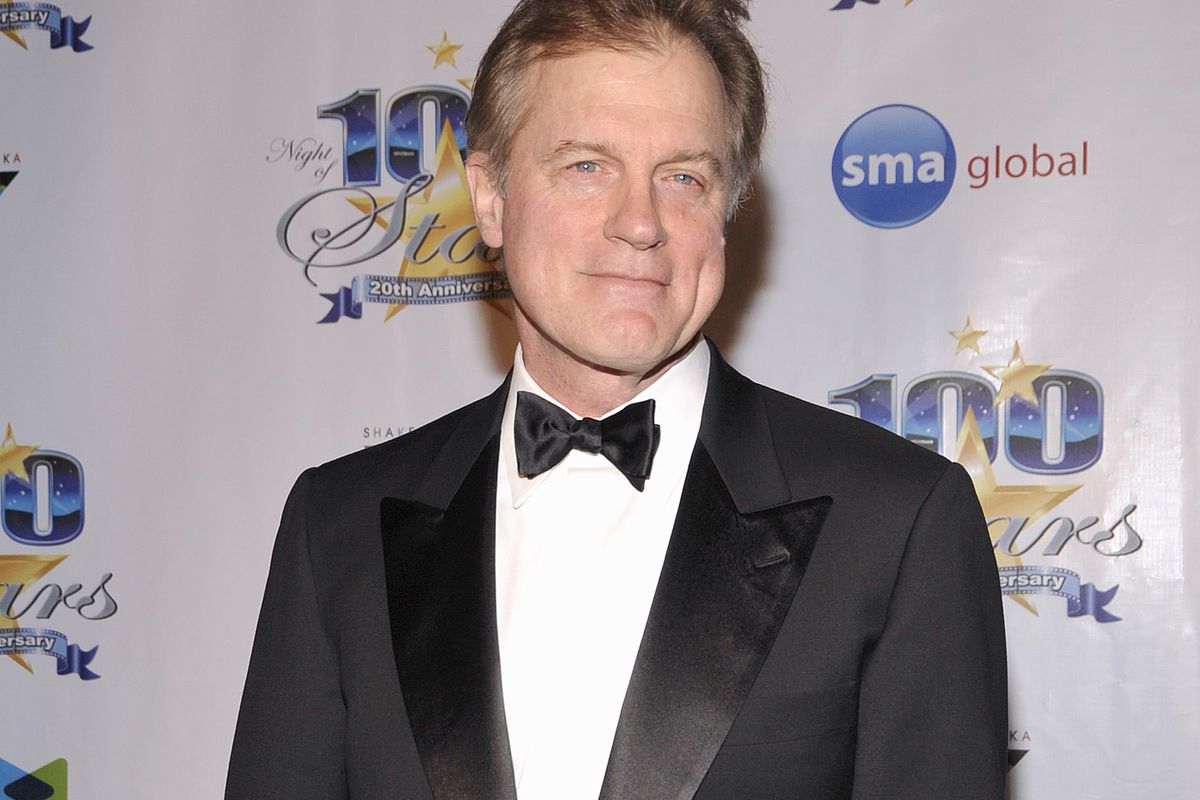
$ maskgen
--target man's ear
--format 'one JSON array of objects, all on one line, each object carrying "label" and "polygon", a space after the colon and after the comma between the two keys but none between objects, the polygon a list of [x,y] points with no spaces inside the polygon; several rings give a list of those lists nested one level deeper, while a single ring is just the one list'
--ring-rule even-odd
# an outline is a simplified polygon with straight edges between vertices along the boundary
[{"label": "man's ear", "polygon": [[499,190],[497,177],[487,156],[479,152],[474,152],[469,155],[465,165],[471,197],[477,223],[483,242],[490,247],[498,249],[503,246],[502,223],[504,199]]}]

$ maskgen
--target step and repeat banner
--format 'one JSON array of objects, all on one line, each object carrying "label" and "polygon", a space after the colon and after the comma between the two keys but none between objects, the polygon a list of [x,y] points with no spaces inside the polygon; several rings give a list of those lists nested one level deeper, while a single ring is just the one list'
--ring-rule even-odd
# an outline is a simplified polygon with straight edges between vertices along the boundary
[{"label": "step and repeat banner", "polygon": [[[511,4],[485,1],[200,3],[0,1],[0,522],[0,680],[6,713],[0,744],[0,796],[18,798],[219,798],[278,515],[291,482],[304,467],[399,436],[492,389],[510,366],[514,342],[504,280],[475,230],[463,172],[464,120],[478,58]],[[1200,793],[1200,535],[1200,423],[1200,324],[1199,10],[1192,4],[1081,0],[758,0],[752,30],[772,76],[771,134],[753,198],[729,231],[729,290],[709,329],[733,363],[756,380],[867,420],[964,464],[972,475],[996,545],[1010,644],[1009,796],[1018,800],[1170,800]]]}]

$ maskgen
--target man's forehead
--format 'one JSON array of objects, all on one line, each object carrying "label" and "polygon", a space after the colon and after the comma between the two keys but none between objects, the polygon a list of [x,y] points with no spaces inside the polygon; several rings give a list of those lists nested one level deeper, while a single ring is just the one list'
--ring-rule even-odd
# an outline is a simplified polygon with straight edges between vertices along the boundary
[{"label": "man's forehead", "polygon": [[[539,143],[539,150],[563,150],[586,145],[598,149],[612,149],[613,141],[600,127],[612,121],[619,129],[627,121],[619,110],[623,107],[644,107],[645,125],[673,122],[688,132],[688,141],[678,141],[678,149],[698,154],[725,149],[727,133],[724,92],[716,69],[700,46],[681,41],[663,49],[616,50],[603,47],[585,48],[569,54],[536,60],[527,67],[524,91],[527,108],[516,131],[519,135],[532,125],[540,128],[539,133],[553,135]],[[605,108],[614,110],[611,119],[607,118]]]},{"label": "man's forehead", "polygon": [[708,69],[693,64],[697,81],[704,81],[704,72],[709,72],[716,88],[720,89],[719,73],[700,44],[684,38],[673,37],[653,44],[631,44],[627,47],[618,47],[582,44],[576,48],[565,49],[549,54],[536,55],[526,67],[526,85],[535,92],[550,91],[560,87],[577,86],[580,77],[598,77],[597,66],[619,63],[623,66],[622,72],[642,73],[651,78],[669,61],[680,58],[704,62]]}]

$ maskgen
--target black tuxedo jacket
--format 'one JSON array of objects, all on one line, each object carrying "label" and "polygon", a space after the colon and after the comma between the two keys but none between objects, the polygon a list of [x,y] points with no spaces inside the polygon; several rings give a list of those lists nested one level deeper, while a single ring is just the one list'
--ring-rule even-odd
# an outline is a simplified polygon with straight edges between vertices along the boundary
[{"label": "black tuxedo jacket", "polygon": [[[962,468],[873,426],[756,385],[726,366],[715,350],[703,418],[671,540],[615,735],[600,800],[764,800],[768,798],[883,800],[1000,800],[1006,759],[1006,669],[1003,622],[995,561],[971,482]],[[491,395],[405,436],[304,472],[288,500],[274,552],[232,751],[226,800],[333,800],[337,798],[471,800],[516,800],[500,682],[494,591],[494,509],[499,427],[508,384]]]}]

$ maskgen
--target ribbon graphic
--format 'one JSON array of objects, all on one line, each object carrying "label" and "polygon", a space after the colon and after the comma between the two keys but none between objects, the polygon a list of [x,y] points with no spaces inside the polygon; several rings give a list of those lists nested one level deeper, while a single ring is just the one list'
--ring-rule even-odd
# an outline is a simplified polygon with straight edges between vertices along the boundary
[{"label": "ribbon graphic", "polygon": [[63,633],[48,629],[16,628],[3,632],[0,636],[0,655],[17,654],[40,654],[52,656],[58,660],[57,675],[78,675],[81,680],[93,680],[101,677],[90,669],[89,665],[97,653],[98,645],[84,651],[76,644],[71,644]]},{"label": "ribbon graphic", "polygon": [[92,49],[92,45],[82,41],[82,36],[86,33],[91,21],[91,16],[81,21],[63,15],[60,7],[47,3],[15,2],[0,10],[0,30],[14,30],[37,29],[48,31],[50,35],[50,45],[53,50],[69,46],[74,52],[84,52]]},{"label": "ribbon graphic", "polygon": [[1106,590],[1098,590],[1092,583],[1083,583],[1080,574],[1060,567],[1032,566],[1007,566],[999,568],[1001,589],[1003,594],[1049,594],[1065,598],[1067,602],[1067,615],[1071,617],[1090,616],[1102,623],[1116,622],[1121,619],[1104,608],[1116,595],[1119,585],[1115,585]]},{"label": "ribbon graphic", "polygon": [[471,300],[504,298],[512,294],[507,280],[501,272],[489,271],[469,274],[426,277],[401,277],[386,275],[363,274],[354,277],[350,285],[341,287],[335,292],[321,294],[332,306],[318,324],[338,322],[341,318],[362,319],[362,304],[366,302],[391,304],[436,305]]}]

